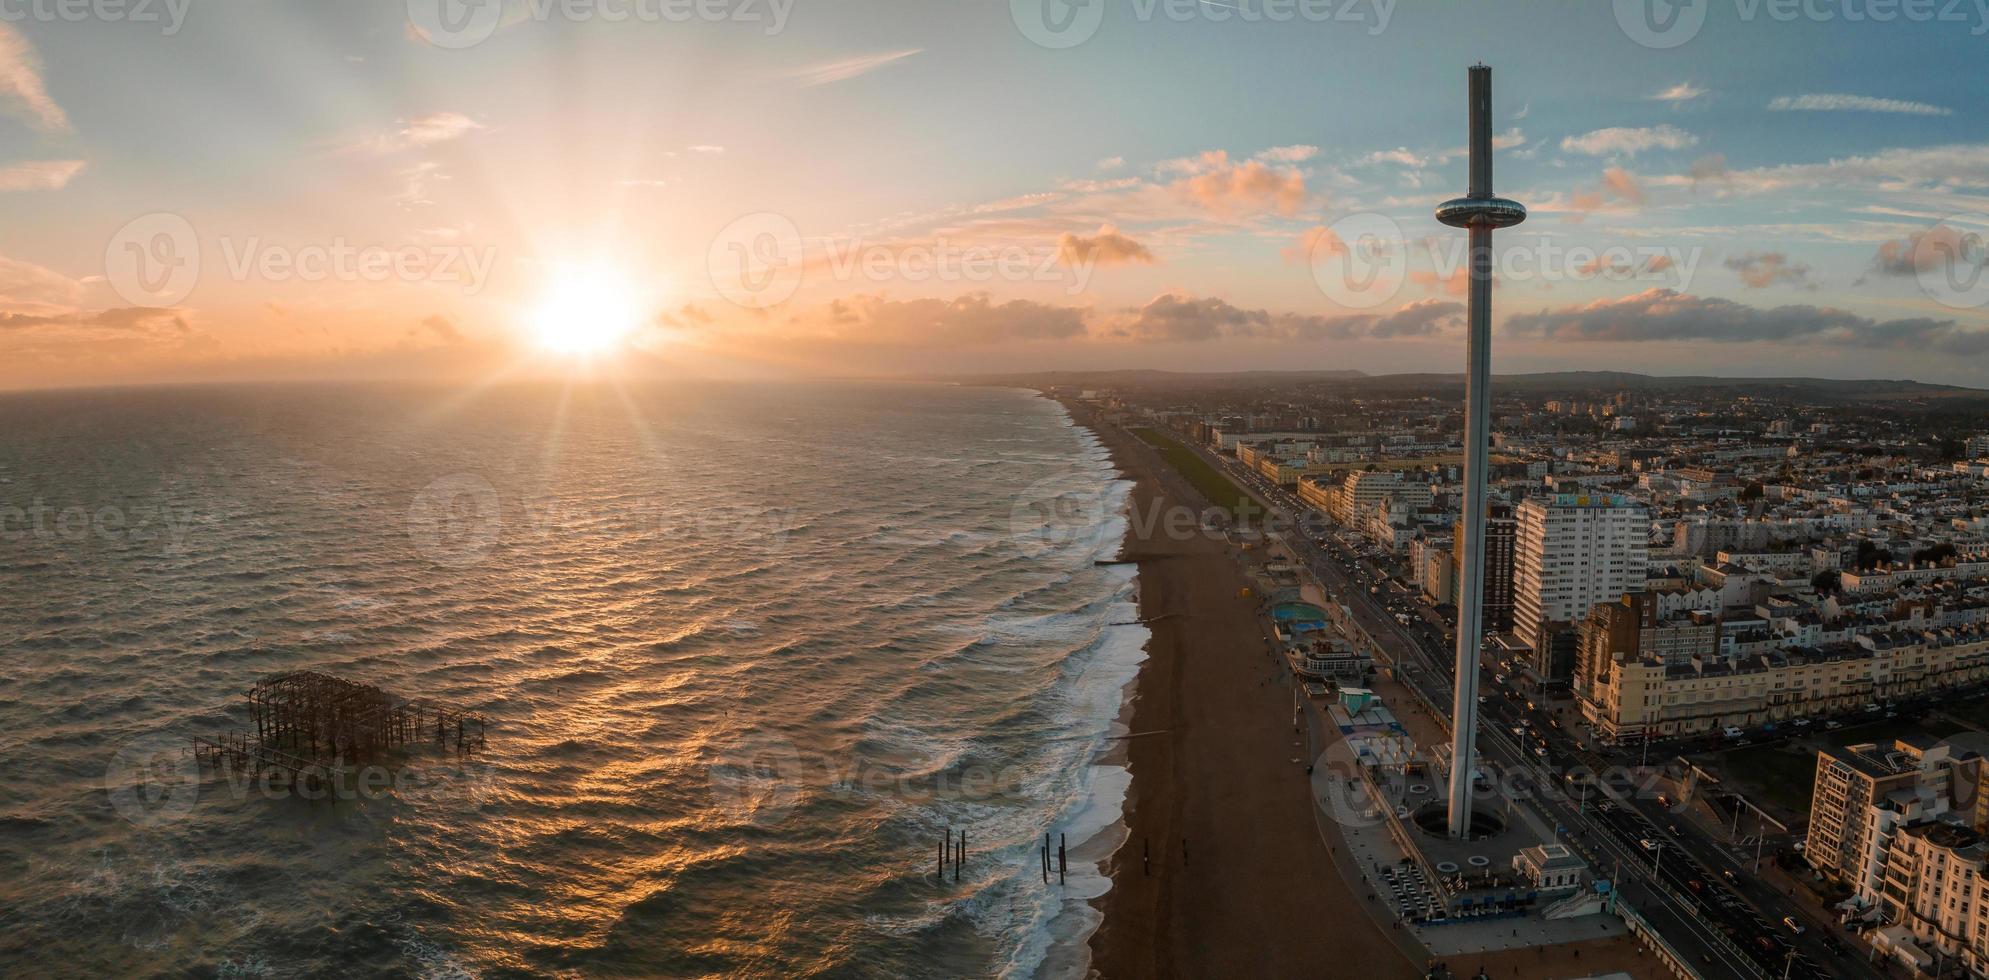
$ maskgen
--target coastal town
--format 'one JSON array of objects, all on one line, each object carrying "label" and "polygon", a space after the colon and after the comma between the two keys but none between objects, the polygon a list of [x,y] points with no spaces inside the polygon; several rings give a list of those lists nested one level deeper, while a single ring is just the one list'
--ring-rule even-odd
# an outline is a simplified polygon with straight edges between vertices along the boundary
[{"label": "coastal town", "polygon": [[[1989,976],[1989,802],[1976,792],[1989,769],[1989,484],[1989,405],[1974,391],[1900,382],[1751,381],[1578,374],[1501,379],[1493,406],[1491,494],[1487,509],[1473,826],[1463,841],[1443,832],[1457,626],[1462,422],[1457,378],[1300,374],[1171,376],[1147,373],[1063,379],[1048,388],[1085,423],[1165,462],[1184,499],[1199,499],[1198,533],[1217,527],[1265,634],[1264,654],[1289,684],[1296,748],[1334,869],[1378,930],[1427,976],[1502,975],[1486,958],[1583,944],[1595,969],[1507,968],[1528,975],[1609,975],[1599,957],[1632,950],[1631,976]],[[1151,515],[1132,514],[1134,541],[1162,536]]]}]

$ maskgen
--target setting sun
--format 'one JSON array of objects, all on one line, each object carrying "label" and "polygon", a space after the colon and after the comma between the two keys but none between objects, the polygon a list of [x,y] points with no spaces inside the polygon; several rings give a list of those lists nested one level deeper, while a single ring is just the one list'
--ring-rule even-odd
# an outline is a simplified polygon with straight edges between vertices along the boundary
[{"label": "setting sun", "polygon": [[555,280],[532,314],[530,326],[536,341],[545,348],[569,354],[590,354],[604,351],[614,346],[634,330],[642,317],[634,292],[620,279],[598,272],[567,273]]}]

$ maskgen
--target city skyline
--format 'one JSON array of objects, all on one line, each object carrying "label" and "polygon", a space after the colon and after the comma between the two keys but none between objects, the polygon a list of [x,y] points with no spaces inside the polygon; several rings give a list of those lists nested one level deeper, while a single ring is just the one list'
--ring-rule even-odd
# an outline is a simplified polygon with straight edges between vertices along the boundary
[{"label": "city skyline", "polygon": [[[1983,25],[1913,8],[1894,18],[1711,2],[1659,32],[1627,3],[1563,10],[1431,11],[1385,3],[1099,6],[1096,19],[1034,21],[1030,3],[905,12],[880,4],[844,5],[833,19],[796,4],[506,4],[497,18],[445,22],[418,0],[380,8],[152,8],[86,23],[29,3],[0,26],[0,190],[16,219],[0,230],[0,387],[364,377],[465,379],[615,370],[702,376],[903,375],[1068,368],[1457,370],[1462,348],[1462,255],[1428,213],[1457,184],[1463,149],[1450,119],[1454,68],[1501,51],[1499,183],[1536,216],[1501,238],[1495,372],[1623,368],[1658,373],[1893,377],[1989,385],[1989,284],[1980,280],[1989,155],[1962,90]],[[149,82],[139,89],[91,69],[109,59]]]}]

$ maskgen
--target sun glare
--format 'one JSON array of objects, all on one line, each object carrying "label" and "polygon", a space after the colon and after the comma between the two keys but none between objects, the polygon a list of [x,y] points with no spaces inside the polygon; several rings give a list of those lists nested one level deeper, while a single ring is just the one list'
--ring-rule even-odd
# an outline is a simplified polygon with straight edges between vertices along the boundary
[{"label": "sun glare", "polygon": [[568,273],[554,281],[535,309],[531,319],[531,328],[538,343],[547,349],[570,354],[593,354],[611,349],[638,326],[641,316],[635,294],[625,283],[599,272]]}]

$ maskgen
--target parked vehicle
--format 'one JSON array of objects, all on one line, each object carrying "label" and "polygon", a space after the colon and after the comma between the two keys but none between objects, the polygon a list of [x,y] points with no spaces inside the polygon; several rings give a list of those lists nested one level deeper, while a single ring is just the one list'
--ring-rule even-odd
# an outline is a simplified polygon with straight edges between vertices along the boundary
[{"label": "parked vehicle", "polygon": [[1803,934],[1807,931],[1805,927],[1795,920],[1793,916],[1785,916],[1782,921],[1784,925],[1794,934],[1799,936]]}]

